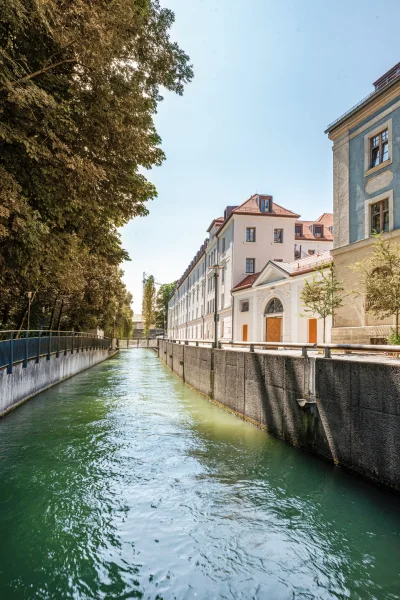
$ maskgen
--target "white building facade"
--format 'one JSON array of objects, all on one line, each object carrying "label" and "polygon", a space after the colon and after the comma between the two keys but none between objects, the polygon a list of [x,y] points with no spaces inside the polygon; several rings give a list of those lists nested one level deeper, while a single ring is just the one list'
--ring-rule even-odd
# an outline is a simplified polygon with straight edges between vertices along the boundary
[{"label": "white building facade", "polygon": [[[326,268],[326,273],[332,260],[331,253],[327,251],[319,255],[311,255],[305,258],[288,263],[273,261],[269,261],[261,272],[255,275],[247,277],[232,290],[234,302],[234,341],[264,342],[323,343],[323,320],[314,315],[307,312],[301,302],[301,293],[307,279],[311,280],[314,275],[318,277],[314,270],[322,266]],[[327,317],[325,325],[326,343],[330,343],[331,317]]]},{"label": "white building facade", "polygon": [[[313,228],[298,220],[299,215],[276,204],[271,196],[256,194],[239,206],[228,206],[224,212],[224,216],[214,220],[208,229],[209,236],[200,249],[179,281],[176,291],[169,304],[168,327],[168,336],[173,339],[206,340],[214,340],[215,314],[217,315],[218,339],[226,341],[233,340],[233,302],[232,289],[247,276],[259,273],[268,261],[293,262],[297,242],[301,242],[303,251],[312,254],[332,247],[332,235],[327,226],[316,230],[318,237],[313,236]],[[297,229],[297,223],[301,223],[301,230]],[[295,234],[300,231],[301,237]]]}]

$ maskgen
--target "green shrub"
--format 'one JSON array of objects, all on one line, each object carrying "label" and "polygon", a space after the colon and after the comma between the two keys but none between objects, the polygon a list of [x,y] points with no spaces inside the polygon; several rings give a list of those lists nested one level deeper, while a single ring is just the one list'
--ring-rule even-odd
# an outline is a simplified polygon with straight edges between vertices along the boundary
[{"label": "green shrub", "polygon": [[395,329],[391,329],[387,339],[389,345],[400,345],[400,333],[396,333]]}]

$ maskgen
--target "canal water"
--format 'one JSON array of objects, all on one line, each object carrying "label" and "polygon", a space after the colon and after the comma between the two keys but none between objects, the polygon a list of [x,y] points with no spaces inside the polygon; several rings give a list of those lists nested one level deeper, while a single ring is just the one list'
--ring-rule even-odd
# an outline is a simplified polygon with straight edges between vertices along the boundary
[{"label": "canal water", "polygon": [[182,383],[149,350],[128,351],[45,392],[0,421],[0,599],[193,599],[389,599],[400,598],[400,499],[272,437],[214,405]]}]

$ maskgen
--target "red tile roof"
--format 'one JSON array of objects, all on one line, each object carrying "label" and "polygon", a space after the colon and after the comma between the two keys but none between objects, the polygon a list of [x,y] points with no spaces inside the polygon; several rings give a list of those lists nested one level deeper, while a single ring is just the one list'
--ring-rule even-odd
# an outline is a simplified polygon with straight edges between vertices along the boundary
[{"label": "red tile roof", "polygon": [[[297,220],[295,225],[303,225],[303,235],[295,237],[296,240],[303,240],[326,241],[333,241],[333,235],[328,228],[333,226],[333,213],[324,213],[315,221],[311,221]],[[324,237],[315,237],[312,226],[314,225],[324,225],[323,229]]]},{"label": "red tile roof", "polygon": [[246,201],[241,205],[232,211],[232,213],[256,214],[260,214],[268,216],[283,216],[288,217],[299,218],[299,215],[275,203],[271,197],[272,196],[264,196],[267,198],[271,198],[272,200],[272,211],[264,213],[260,210],[258,201],[257,200],[259,196],[263,197],[263,195],[255,194]]},{"label": "red tile roof", "polygon": [[208,229],[207,228],[207,232],[210,232],[214,225],[215,224],[219,227],[223,224],[224,220],[224,217],[219,217],[215,219],[211,222],[211,223]]},{"label": "red tile roof", "polygon": [[251,274],[250,274],[246,276],[243,280],[232,289],[232,291],[235,291],[251,287],[254,282],[260,274],[260,272],[257,273]]}]

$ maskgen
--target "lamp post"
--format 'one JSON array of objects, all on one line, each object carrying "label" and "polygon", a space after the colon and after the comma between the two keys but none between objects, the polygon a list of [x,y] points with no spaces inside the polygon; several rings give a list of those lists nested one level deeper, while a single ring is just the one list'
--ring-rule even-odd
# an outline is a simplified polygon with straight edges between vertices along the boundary
[{"label": "lamp post", "polygon": [[214,310],[214,347],[217,348],[218,346],[218,286],[219,270],[223,269],[224,267],[215,263],[214,265],[210,266],[208,270],[213,271],[214,281],[214,305],[215,303]]},{"label": "lamp post", "polygon": [[28,302],[28,308],[27,325],[27,329],[29,332],[30,326],[30,316],[31,302],[33,294],[33,292],[29,291],[27,292]]}]

